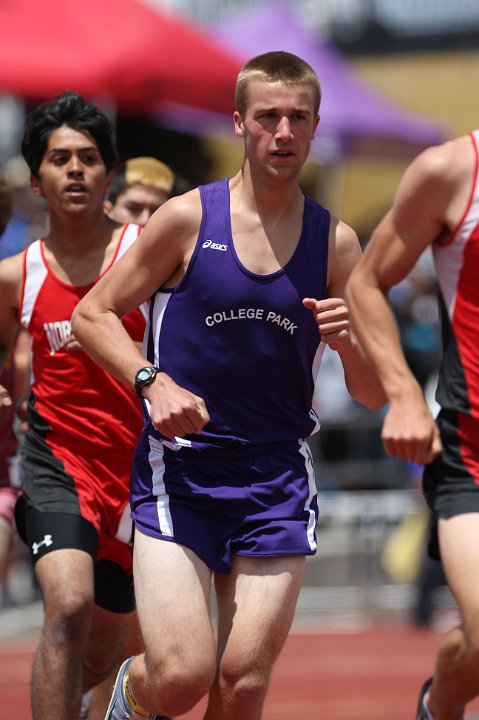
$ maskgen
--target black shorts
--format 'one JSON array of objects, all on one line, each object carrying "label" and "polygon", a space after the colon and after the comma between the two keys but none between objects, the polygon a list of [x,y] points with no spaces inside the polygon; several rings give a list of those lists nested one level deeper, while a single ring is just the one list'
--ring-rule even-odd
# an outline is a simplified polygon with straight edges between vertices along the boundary
[{"label": "black shorts", "polygon": [[[135,609],[135,600],[132,571],[126,569],[119,563],[107,557],[98,557],[99,541],[98,534],[93,525],[79,514],[64,512],[43,512],[27,504],[24,496],[20,495],[15,508],[15,520],[19,535],[28,547],[33,563],[53,550],[68,549],[83,550],[91,556],[94,564],[94,581],[95,603],[106,610],[119,613],[128,613]],[[112,543],[115,547],[119,541],[113,538],[103,537],[103,544]]]},{"label": "black shorts", "polygon": [[97,559],[98,543],[98,535],[93,526],[79,515],[57,512],[42,512],[25,504],[24,498],[20,496],[15,509],[15,519],[19,534],[28,547],[34,563],[42,556],[56,549],[80,549],[90,554],[94,562],[94,581],[95,603],[105,609],[113,612],[128,613],[135,609],[134,589],[132,573],[126,570],[119,564],[105,558]]},{"label": "black shorts", "polygon": [[437,420],[444,451],[429,465],[425,467],[423,478],[423,492],[432,514],[432,526],[428,549],[429,555],[434,559],[440,559],[440,553],[437,532],[437,522],[440,517],[446,519],[457,515],[479,511],[479,421],[465,414],[446,410],[440,412]]}]

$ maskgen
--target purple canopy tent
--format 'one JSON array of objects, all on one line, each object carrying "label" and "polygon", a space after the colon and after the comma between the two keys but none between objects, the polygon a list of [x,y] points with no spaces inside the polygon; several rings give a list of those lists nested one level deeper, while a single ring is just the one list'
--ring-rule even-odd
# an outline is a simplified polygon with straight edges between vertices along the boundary
[{"label": "purple canopy tent", "polygon": [[[346,59],[315,31],[314,33],[302,25],[291,8],[286,4],[270,2],[256,9],[253,14],[251,10],[234,16],[228,21],[216,26],[213,35],[215,41],[244,61],[255,55],[272,50],[286,50],[301,56],[314,68],[320,78],[323,98],[320,113],[321,119],[317,138],[312,145],[312,156],[324,163],[332,163],[341,156],[360,153],[389,155],[415,153],[424,147],[442,142],[446,137],[445,129],[438,123],[405,109],[369,86],[358,74]],[[178,105],[163,105],[156,114],[161,123],[182,130],[213,135],[228,125],[232,132],[231,116],[223,116]],[[230,105],[233,112],[233,97]]]}]

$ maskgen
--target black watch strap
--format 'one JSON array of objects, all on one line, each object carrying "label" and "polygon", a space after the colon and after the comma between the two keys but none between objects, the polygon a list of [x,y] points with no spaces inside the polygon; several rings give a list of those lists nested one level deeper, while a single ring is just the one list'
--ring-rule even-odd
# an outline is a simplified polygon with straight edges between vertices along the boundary
[{"label": "black watch strap", "polygon": [[154,380],[156,376],[160,371],[159,367],[153,366],[146,366],[141,368],[136,372],[135,377],[134,387],[136,393],[139,398],[143,398],[143,392],[144,388],[151,384]]}]

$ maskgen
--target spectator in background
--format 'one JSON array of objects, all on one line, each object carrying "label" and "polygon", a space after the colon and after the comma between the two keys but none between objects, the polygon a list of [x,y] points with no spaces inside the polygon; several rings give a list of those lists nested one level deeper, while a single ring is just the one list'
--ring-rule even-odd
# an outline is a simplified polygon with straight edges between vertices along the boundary
[{"label": "spectator in background", "polygon": [[[28,367],[28,344],[26,334],[21,332],[17,337],[16,342],[6,361],[0,377],[0,386],[8,391],[11,400],[10,404],[0,408],[0,581],[3,587],[9,558],[13,535],[13,518],[15,504],[20,492],[18,441],[15,429],[16,408],[18,391],[23,387]],[[3,233],[10,219],[13,207],[14,198],[12,189],[4,180],[0,179],[0,252],[3,253]]]},{"label": "spectator in background", "polygon": [[22,156],[15,156],[7,161],[0,170],[0,175],[11,190],[12,198],[12,206],[10,218],[1,237],[0,248],[0,259],[14,255],[22,251],[32,242],[46,233],[48,228],[48,214],[46,205],[43,198],[39,198],[32,192],[30,184],[30,172],[27,164]]},{"label": "spectator in background", "polygon": [[104,203],[104,209],[108,216],[120,223],[134,223],[144,226],[155,210],[170,198],[173,190],[175,178],[172,170],[162,162],[152,157],[136,157],[128,160],[121,165],[115,173]]},{"label": "spectator in background", "polygon": [[13,192],[9,184],[0,175],[0,237],[1,239],[10,219],[13,209]]}]

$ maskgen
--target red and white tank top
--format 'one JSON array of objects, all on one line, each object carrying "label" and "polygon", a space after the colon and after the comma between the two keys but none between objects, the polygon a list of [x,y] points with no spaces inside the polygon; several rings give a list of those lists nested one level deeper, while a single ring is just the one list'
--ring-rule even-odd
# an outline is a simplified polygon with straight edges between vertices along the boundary
[{"label": "red and white tank top", "polygon": [[[94,454],[115,451],[115,457],[130,457],[142,427],[141,408],[138,399],[132,391],[102,369],[81,350],[67,351],[64,345],[71,332],[71,315],[76,305],[97,280],[85,286],[73,286],[61,280],[52,272],[45,259],[43,241],[40,239],[31,244],[24,252],[24,285],[19,310],[20,322],[31,334],[31,383],[35,422],[39,423],[38,430],[46,434],[47,442],[61,443],[71,447],[90,449]],[[144,334],[145,316],[139,309],[123,318],[123,323],[133,340],[141,342]],[[123,230],[110,267],[120,258],[137,237],[141,229],[138,225],[126,225]]]},{"label": "red and white tank top", "polygon": [[441,310],[443,331],[443,357],[439,375],[437,399],[442,408],[457,411],[479,419],[479,172],[479,130],[474,130],[470,135],[475,161],[475,169],[467,206],[460,221],[450,237],[445,243],[436,243],[432,248],[440,293]]}]

